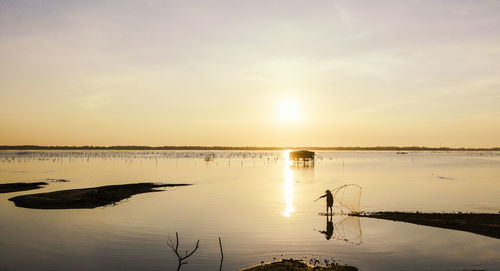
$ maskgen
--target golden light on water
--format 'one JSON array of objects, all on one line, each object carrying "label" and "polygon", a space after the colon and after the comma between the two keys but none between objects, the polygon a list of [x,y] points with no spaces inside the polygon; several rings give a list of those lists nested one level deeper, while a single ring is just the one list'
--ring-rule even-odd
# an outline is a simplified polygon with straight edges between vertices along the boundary
[{"label": "golden light on water", "polygon": [[294,122],[300,119],[300,110],[299,105],[297,101],[292,99],[288,99],[281,101],[278,107],[278,109],[279,119],[284,122]]},{"label": "golden light on water", "polygon": [[285,210],[283,211],[283,215],[287,217],[289,217],[295,210],[293,206],[293,197],[294,189],[293,176],[293,172],[291,168],[290,167],[289,150],[285,150],[283,154],[285,163],[284,166],[284,182],[283,180],[284,188],[284,192]]}]

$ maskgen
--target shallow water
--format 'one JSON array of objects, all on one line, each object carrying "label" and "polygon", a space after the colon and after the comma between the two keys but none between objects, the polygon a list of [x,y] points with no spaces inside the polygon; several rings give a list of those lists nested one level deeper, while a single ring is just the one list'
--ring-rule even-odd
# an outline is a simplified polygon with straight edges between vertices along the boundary
[{"label": "shallow water", "polygon": [[[315,167],[289,167],[279,152],[88,151],[20,152],[0,152],[0,183],[42,181],[48,178],[71,180],[67,183],[51,182],[46,188],[0,195],[0,270],[38,270],[45,269],[100,270],[176,270],[176,257],[166,244],[167,239],[179,231],[181,248],[190,250],[199,239],[201,247],[181,270],[218,270],[220,260],[218,238],[222,238],[224,253],[224,270],[231,270],[286,257],[335,261],[356,266],[363,270],[429,270],[500,269],[500,240],[470,233],[367,218],[333,217],[334,233],[330,240],[326,239],[327,218],[317,214],[324,211],[324,201],[312,202],[326,190],[349,182],[362,186],[361,211],[397,210],[402,211],[425,211],[500,212],[500,152],[419,152],[399,155],[394,152],[319,152]],[[189,187],[178,187],[162,192],[137,195],[115,206],[86,210],[36,210],[16,207],[7,199],[17,195],[131,182],[194,183]],[[204,161],[207,156],[213,157],[213,161]]]}]

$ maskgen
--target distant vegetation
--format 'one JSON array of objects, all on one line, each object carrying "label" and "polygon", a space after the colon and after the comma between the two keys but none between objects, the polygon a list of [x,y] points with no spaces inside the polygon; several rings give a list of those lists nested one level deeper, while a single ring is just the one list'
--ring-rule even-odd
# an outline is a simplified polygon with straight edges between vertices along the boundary
[{"label": "distant vegetation", "polygon": [[460,148],[438,147],[399,146],[385,146],[363,147],[266,147],[244,146],[48,146],[26,145],[17,145],[5,146],[0,146],[0,150],[267,150],[271,151],[282,150],[323,150],[356,151],[500,151],[500,147],[488,148]]}]

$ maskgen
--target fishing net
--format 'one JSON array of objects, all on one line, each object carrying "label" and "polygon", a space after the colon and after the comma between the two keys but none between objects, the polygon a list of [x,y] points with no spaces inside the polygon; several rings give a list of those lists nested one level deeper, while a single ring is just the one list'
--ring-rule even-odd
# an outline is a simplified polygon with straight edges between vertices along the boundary
[{"label": "fishing net", "polygon": [[362,188],[355,184],[347,184],[334,189],[332,191],[334,198],[334,207],[340,209],[340,213],[350,213],[355,214],[359,213],[360,209],[360,203]]}]

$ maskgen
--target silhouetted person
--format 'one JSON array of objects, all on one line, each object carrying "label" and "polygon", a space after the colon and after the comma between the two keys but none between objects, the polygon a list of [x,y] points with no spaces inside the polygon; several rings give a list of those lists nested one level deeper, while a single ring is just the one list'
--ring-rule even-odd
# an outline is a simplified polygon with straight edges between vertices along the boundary
[{"label": "silhouetted person", "polygon": [[326,231],[318,231],[323,234],[324,234],[326,239],[329,240],[330,240],[333,234],[334,228],[334,226],[332,220],[333,215],[327,215],[327,220]]},{"label": "silhouetted person", "polygon": [[333,210],[332,209],[334,201],[333,196],[330,190],[326,190],[324,195],[319,198],[323,198],[326,197],[326,205],[327,215],[329,214],[328,210],[330,207],[330,214],[333,214]]}]

